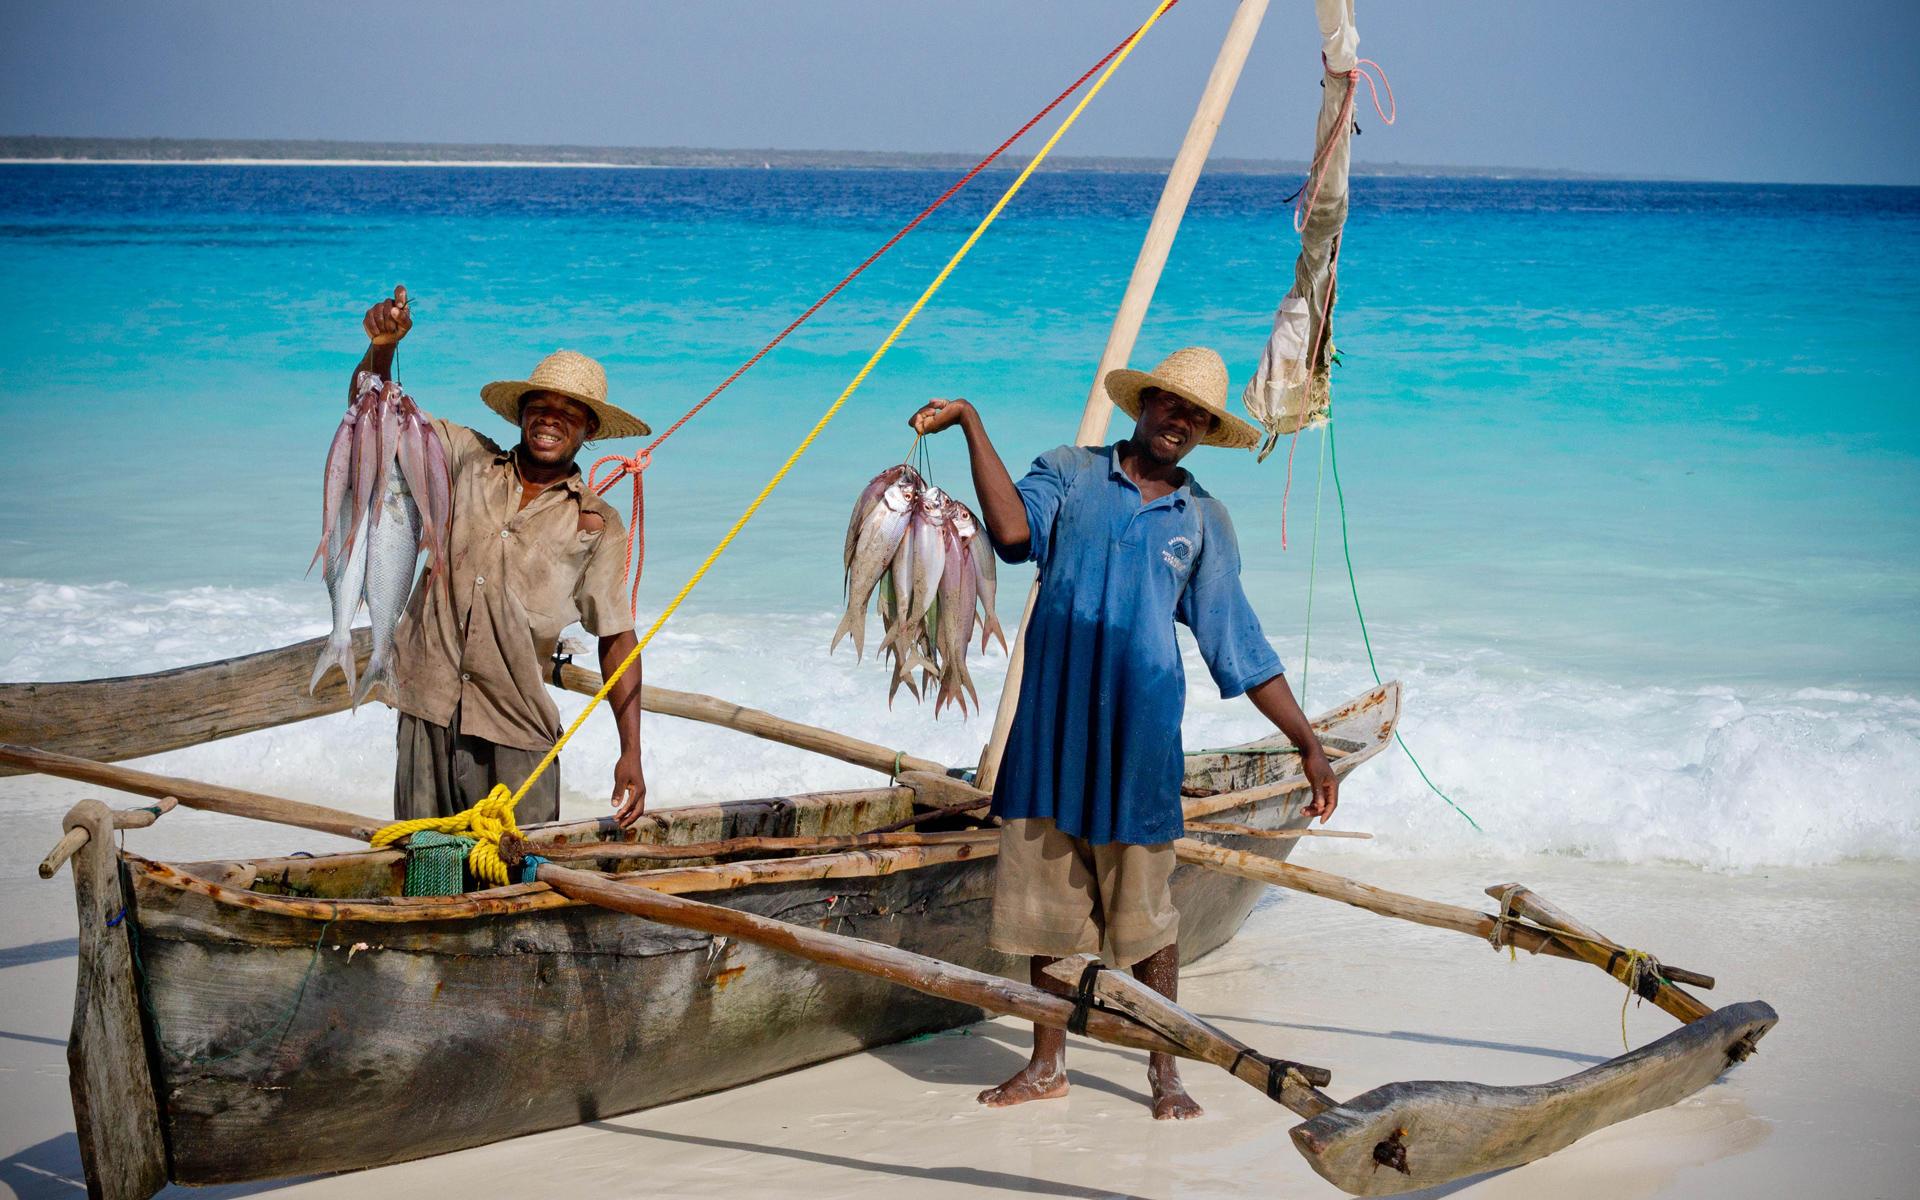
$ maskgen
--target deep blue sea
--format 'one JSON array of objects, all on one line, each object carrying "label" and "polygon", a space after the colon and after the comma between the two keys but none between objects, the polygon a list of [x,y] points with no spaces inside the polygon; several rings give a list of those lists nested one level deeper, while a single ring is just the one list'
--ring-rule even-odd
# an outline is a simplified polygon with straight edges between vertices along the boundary
[{"label": "deep blue sea", "polygon": [[[1489,830],[1479,839],[1426,791],[1397,752],[1352,786],[1352,823],[1407,851],[1484,847],[1739,867],[1920,853],[1920,189],[1363,177],[1342,253],[1335,416],[1351,560],[1380,671],[1408,682],[1405,733],[1431,774]],[[65,678],[152,669],[277,645],[325,628],[324,588],[302,574],[318,533],[318,468],[360,349],[359,313],[400,281],[418,301],[398,374],[434,413],[510,436],[476,393],[563,345],[603,359],[617,400],[663,428],[949,183],[939,172],[0,165],[0,679]],[[1158,177],[1060,172],[1036,175],[649,652],[649,681],[701,689],[959,762],[975,753],[987,726],[884,705],[885,670],[826,652],[840,597],[839,546],[847,509],[863,481],[908,451],[907,414],[929,395],[969,396],[1015,467],[1070,435],[1160,185]],[[644,619],[657,612],[1011,179],[987,173],[662,448],[651,472]],[[1188,465],[1235,514],[1250,593],[1299,688],[1312,578],[1311,708],[1371,683],[1349,586],[1336,493],[1316,431],[1299,439],[1281,547],[1286,458],[1198,451]],[[1138,345],[1137,366],[1194,341],[1218,348],[1243,384],[1293,270],[1288,178],[1222,176],[1201,181]],[[376,792],[391,757],[384,709],[191,752],[202,769],[295,791],[321,767]],[[647,751],[656,794],[691,798],[854,782],[860,775],[656,720]],[[1261,723],[1244,702],[1221,703],[1193,674],[1188,745],[1255,735]],[[599,788],[609,736],[581,747],[570,787]],[[959,442],[935,439],[936,479],[968,492]],[[1026,577],[1006,572],[1001,607],[1011,625]],[[998,653],[975,668],[984,694],[998,689]]]}]

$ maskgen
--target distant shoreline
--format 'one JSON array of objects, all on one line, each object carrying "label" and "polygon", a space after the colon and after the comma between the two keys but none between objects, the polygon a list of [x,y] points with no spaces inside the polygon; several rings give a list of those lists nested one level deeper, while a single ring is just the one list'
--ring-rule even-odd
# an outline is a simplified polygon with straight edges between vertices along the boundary
[{"label": "distant shoreline", "polygon": [[[47,137],[38,135],[0,135],[0,165],[161,165],[395,167],[590,169],[666,168],[697,169],[964,170],[978,162],[975,154],[856,151],[489,144],[384,143],[313,140]],[[1523,168],[1356,162],[1352,172],[1358,176],[1597,180],[1611,177],[1590,173]],[[1156,157],[1060,156],[1052,160],[1055,169],[1107,173],[1164,173],[1171,160]],[[1210,160],[1207,171],[1216,174],[1301,176],[1308,169],[1305,160],[1222,158]],[[995,166],[1018,170],[1030,160],[1025,154],[1006,154]]]},{"label": "distant shoreline", "polygon": [[473,168],[505,168],[651,170],[673,169],[661,164],[572,161],[504,160],[431,160],[300,158],[218,158],[196,159],[160,158],[93,158],[59,157],[23,158],[0,157],[0,165],[227,166],[312,167]]}]

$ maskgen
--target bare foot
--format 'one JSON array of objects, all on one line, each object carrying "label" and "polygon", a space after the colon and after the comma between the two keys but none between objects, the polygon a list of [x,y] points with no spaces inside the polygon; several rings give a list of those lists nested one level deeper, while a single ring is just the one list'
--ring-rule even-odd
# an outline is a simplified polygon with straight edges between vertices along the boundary
[{"label": "bare foot", "polygon": [[1068,1081],[1064,1070],[1052,1065],[1043,1066],[1030,1062],[1005,1083],[981,1092],[977,1098],[980,1104],[990,1107],[1007,1107],[1031,1101],[1064,1097],[1068,1091]]},{"label": "bare foot", "polygon": [[1163,1073],[1149,1072],[1149,1080],[1152,1091],[1152,1114],[1155,1120],[1187,1120],[1203,1115],[1203,1108],[1186,1092],[1176,1070]]}]

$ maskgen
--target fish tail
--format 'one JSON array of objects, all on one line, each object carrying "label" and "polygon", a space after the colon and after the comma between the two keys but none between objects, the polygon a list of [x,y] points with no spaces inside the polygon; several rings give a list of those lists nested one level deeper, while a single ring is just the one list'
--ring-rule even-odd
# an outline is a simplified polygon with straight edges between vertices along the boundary
[{"label": "fish tail", "polygon": [[337,666],[343,675],[347,689],[352,693],[355,688],[355,664],[351,641],[330,638],[322,650],[321,655],[310,680],[309,695],[313,694],[330,669]]},{"label": "fish tail", "polygon": [[391,670],[392,658],[391,653],[382,653],[370,660],[366,671],[357,684],[352,686],[351,706],[357,711],[358,706],[372,697],[377,689],[380,698],[391,707],[394,702],[394,683]]},{"label": "fish tail", "polygon": [[850,635],[856,648],[857,662],[864,657],[864,629],[865,619],[864,604],[857,606],[848,606],[832,638],[829,653],[833,653],[842,639]]}]

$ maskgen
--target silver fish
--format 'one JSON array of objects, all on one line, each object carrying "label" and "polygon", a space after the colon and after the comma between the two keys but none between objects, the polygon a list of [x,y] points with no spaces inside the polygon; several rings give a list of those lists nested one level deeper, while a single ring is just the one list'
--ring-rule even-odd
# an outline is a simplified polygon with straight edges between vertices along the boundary
[{"label": "silver fish", "polygon": [[[311,692],[331,667],[340,666],[355,706],[378,686],[391,698],[391,646],[393,629],[406,602],[419,549],[428,550],[428,572],[444,581],[451,521],[451,478],[445,451],[430,419],[396,383],[365,371],[356,378],[354,396],[330,446],[323,479],[323,532],[316,559],[323,558],[335,625],[310,681]],[[351,646],[351,625],[364,598],[374,613],[375,656],[365,678],[356,681]]]},{"label": "silver fish", "polygon": [[962,510],[952,515],[944,531],[946,566],[941,578],[935,625],[936,656],[939,663],[939,690],[935,700],[934,713],[936,719],[947,704],[957,703],[964,717],[969,713],[966,693],[973,693],[973,705],[979,705],[966,669],[965,659],[971,634],[977,597],[977,578],[974,571],[970,543],[973,537],[971,516]]},{"label": "silver fish", "polygon": [[913,505],[913,493],[907,481],[896,478],[868,507],[849,559],[847,574],[847,608],[830,644],[830,654],[844,636],[852,635],[858,659],[864,656],[865,617],[867,603],[895,556],[900,543],[906,534]]},{"label": "silver fish", "polygon": [[372,515],[376,523],[368,530],[364,590],[372,626],[372,650],[366,670],[351,698],[355,708],[378,688],[383,688],[388,703],[393,703],[392,655],[395,630],[413,588],[421,540],[422,517],[400,470],[389,470],[383,499]]},{"label": "silver fish", "polygon": [[366,515],[362,514],[357,528],[350,528],[345,521],[336,520],[331,533],[324,574],[331,601],[333,627],[311,678],[309,689],[311,695],[331,667],[339,666],[350,693],[354,690],[356,669],[351,637],[351,626],[360,606],[364,589],[367,560]]},{"label": "silver fish", "polygon": [[971,548],[975,569],[979,607],[981,612],[980,643],[982,651],[987,651],[989,635],[999,638],[1004,653],[1008,650],[1005,633],[998,619],[995,605],[996,587],[996,558],[989,539],[982,528],[971,544]]},{"label": "silver fish", "polygon": [[911,656],[914,644],[922,638],[928,614],[937,598],[940,580],[946,564],[945,529],[947,510],[947,494],[935,487],[928,487],[917,498],[905,541],[914,543],[909,568],[904,574],[896,566],[895,584],[907,594],[905,621],[895,633],[895,639],[902,656]]},{"label": "silver fish", "polygon": [[843,563],[850,572],[854,562],[860,532],[872,508],[893,485],[905,481],[913,491],[925,486],[924,481],[911,466],[900,464],[878,474],[868,483],[856,501],[847,529],[843,554]]}]

